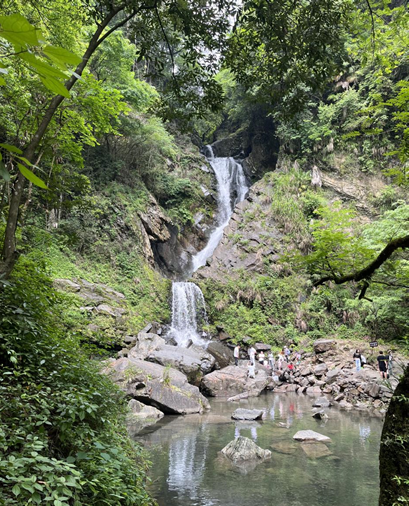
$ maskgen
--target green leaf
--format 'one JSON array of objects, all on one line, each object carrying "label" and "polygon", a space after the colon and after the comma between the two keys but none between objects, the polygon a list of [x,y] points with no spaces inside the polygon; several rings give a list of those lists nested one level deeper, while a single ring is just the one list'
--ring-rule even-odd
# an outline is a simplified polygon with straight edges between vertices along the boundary
[{"label": "green leaf", "polygon": [[12,489],[13,494],[16,496],[18,496],[20,494],[21,490],[18,484],[15,484]]},{"label": "green leaf", "polygon": [[31,166],[33,165],[28,159],[22,156],[17,156],[15,157],[19,159],[28,165]]},{"label": "green leaf", "polygon": [[47,46],[43,48],[44,54],[57,64],[77,65],[83,60],[79,56],[63,48],[55,46]]},{"label": "green leaf", "polygon": [[0,177],[6,181],[10,181],[10,175],[5,166],[3,162],[4,161],[0,161]]},{"label": "green leaf", "polygon": [[22,53],[17,56],[24,61],[30,64],[31,67],[40,75],[47,77],[51,77],[64,79],[67,78],[67,75],[61,71],[55,68],[44,62],[31,53]]},{"label": "green leaf", "polygon": [[30,170],[23,165],[19,163],[17,165],[20,171],[24,177],[25,177],[35,185],[45,189],[48,189],[47,185],[38,177]]},{"label": "green leaf", "polygon": [[69,98],[70,96],[69,92],[61,82],[54,78],[50,77],[44,78],[40,76],[40,78],[45,87],[49,90],[58,95],[65,96],[63,97]]},{"label": "green leaf", "polygon": [[41,33],[20,14],[13,14],[8,16],[0,16],[0,23],[1,27],[0,36],[4,38],[13,44],[16,44],[24,46],[29,45],[34,46],[39,45],[38,37]]},{"label": "green leaf", "polygon": [[109,461],[111,460],[111,456],[109,454],[105,453],[101,453],[101,456],[104,460]]},{"label": "green leaf", "polygon": [[0,77],[0,86],[2,86],[6,85],[6,82],[4,78],[2,77]]},{"label": "green leaf", "polygon": [[7,151],[19,154],[22,154],[23,152],[22,150],[12,145],[4,143],[0,143],[0,147],[1,147],[7,150]]}]

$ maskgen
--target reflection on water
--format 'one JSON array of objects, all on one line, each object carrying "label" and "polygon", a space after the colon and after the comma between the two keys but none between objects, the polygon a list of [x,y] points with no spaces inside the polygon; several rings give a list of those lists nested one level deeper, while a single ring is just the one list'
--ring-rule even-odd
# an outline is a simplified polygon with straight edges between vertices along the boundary
[{"label": "reflection on water", "polygon": [[[334,408],[329,410],[329,420],[325,422],[311,417],[312,398],[290,394],[269,394],[232,404],[220,399],[210,399],[212,409],[208,414],[166,418],[137,438],[149,448],[152,464],[151,476],[152,480],[151,492],[161,506],[263,506],[267,505],[286,506],[377,506],[379,490],[378,461],[379,443],[382,423],[379,419],[357,412],[341,412]],[[256,466],[238,469],[219,453],[226,444],[239,435],[251,438],[262,448],[272,449],[272,458]],[[322,456],[292,439],[296,431],[308,428],[329,436],[332,441]],[[230,414],[238,407],[264,409],[267,413],[264,421],[245,422],[233,421]]]}]

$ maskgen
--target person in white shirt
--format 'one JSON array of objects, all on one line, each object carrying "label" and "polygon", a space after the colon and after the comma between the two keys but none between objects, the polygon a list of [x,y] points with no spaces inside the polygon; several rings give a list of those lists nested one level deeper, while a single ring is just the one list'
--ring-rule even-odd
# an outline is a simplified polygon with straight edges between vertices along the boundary
[{"label": "person in white shirt", "polygon": [[236,345],[234,349],[234,354],[233,352],[235,363],[235,365],[238,366],[238,362],[240,355],[240,345]]},{"label": "person in white shirt", "polygon": [[248,377],[254,379],[255,377],[255,364],[253,362],[249,361],[248,366]]},{"label": "person in white shirt", "polygon": [[255,367],[255,359],[256,351],[254,347],[252,345],[248,351],[248,354],[251,362]]}]

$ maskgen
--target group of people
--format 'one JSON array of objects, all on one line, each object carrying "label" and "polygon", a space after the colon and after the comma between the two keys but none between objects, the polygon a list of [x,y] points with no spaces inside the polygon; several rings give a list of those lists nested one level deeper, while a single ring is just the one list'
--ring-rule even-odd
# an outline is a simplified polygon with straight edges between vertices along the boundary
[{"label": "group of people", "polygon": [[[382,378],[387,380],[391,374],[392,376],[393,359],[391,350],[390,349],[386,355],[381,351],[377,357],[378,367]],[[358,348],[353,355],[353,358],[355,362],[356,372],[360,371],[364,366],[367,362],[365,357]]]},{"label": "group of people", "polygon": [[[248,374],[249,378],[255,378],[255,368],[256,360],[262,365],[271,370],[273,375],[276,370],[282,372],[285,370],[293,371],[297,365],[299,365],[301,361],[301,354],[297,351],[291,351],[286,345],[281,351],[276,358],[270,349],[268,353],[261,350],[258,355],[253,345],[247,351],[249,357],[248,368]],[[237,367],[240,356],[240,345],[236,345],[234,352],[235,364]]]}]

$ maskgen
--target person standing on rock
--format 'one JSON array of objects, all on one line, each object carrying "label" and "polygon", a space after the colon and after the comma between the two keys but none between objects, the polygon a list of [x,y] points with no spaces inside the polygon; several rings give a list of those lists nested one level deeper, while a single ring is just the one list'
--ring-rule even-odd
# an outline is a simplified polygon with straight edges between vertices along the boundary
[{"label": "person standing on rock", "polygon": [[259,354],[258,359],[259,363],[263,365],[264,364],[265,356],[263,351],[262,350]]},{"label": "person standing on rock", "polygon": [[235,365],[238,366],[238,363],[240,355],[240,346],[239,344],[235,346],[233,356],[234,354]]},{"label": "person standing on rock", "polygon": [[359,348],[358,350],[357,348],[353,356],[353,359],[354,357],[356,367],[356,371],[359,372],[361,368],[361,356]]},{"label": "person standing on rock", "polygon": [[288,363],[289,362],[289,358],[291,353],[291,351],[286,345],[283,349],[284,354],[286,362]]},{"label": "person standing on rock", "polygon": [[269,366],[272,371],[272,373],[274,373],[275,363],[273,352],[270,349],[268,356],[268,360]]},{"label": "person standing on rock", "polygon": [[377,358],[379,369],[381,376],[383,379],[387,379],[389,376],[387,370],[388,372],[388,356],[385,356],[381,351]]},{"label": "person standing on rock", "polygon": [[256,351],[252,344],[248,352],[248,354],[251,362],[255,367],[255,359]]}]

